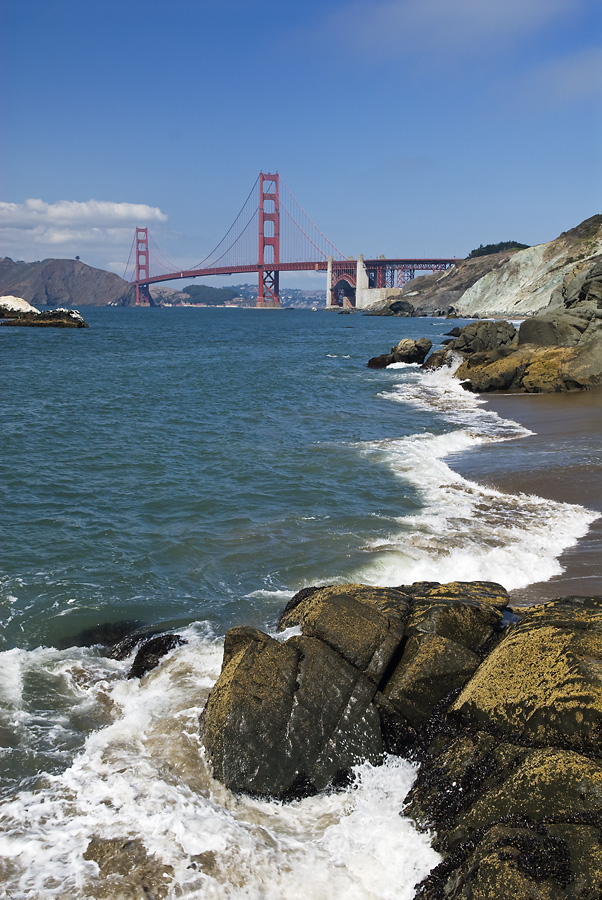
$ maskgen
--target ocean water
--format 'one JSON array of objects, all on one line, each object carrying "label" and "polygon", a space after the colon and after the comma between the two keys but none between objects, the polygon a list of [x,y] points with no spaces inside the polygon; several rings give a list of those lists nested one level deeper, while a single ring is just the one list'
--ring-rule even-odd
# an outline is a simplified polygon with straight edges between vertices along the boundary
[{"label": "ocean water", "polygon": [[[514,589],[558,575],[560,555],[584,536],[598,513],[580,506],[484,487],[456,473],[453,460],[510,441],[515,451],[528,430],[497,415],[459,385],[448,370],[426,374],[410,364],[370,371],[365,362],[405,337],[429,336],[437,346],[451,325],[440,319],[392,319],[307,311],[89,309],[87,330],[0,328],[2,368],[0,486],[0,896],[33,900],[137,897],[270,898],[408,898],[438,859],[425,836],[398,815],[415,773],[410,762],[391,758],[378,768],[360,764],[349,790],[286,805],[235,797],[213,780],[198,733],[198,717],[220,669],[223,634],[230,626],[247,623],[271,631],[286,600],[305,585],[351,581],[394,586],[418,580],[488,579]],[[113,661],[99,645],[82,646],[85,629],[124,622],[176,630],[188,640],[141,681],[126,679],[131,660]]]}]

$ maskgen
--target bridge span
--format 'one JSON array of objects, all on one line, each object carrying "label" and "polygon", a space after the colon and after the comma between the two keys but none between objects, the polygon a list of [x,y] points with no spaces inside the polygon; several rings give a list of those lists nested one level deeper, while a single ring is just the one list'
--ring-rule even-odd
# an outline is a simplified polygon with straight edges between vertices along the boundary
[{"label": "bridge span", "polygon": [[228,232],[210,254],[193,268],[179,269],[164,258],[158,248],[152,255],[152,267],[150,245],[152,240],[146,227],[137,227],[133,245],[135,249],[135,268],[132,283],[136,289],[136,306],[154,305],[150,292],[150,284],[206,276],[254,273],[258,276],[258,308],[280,308],[279,272],[313,271],[326,273],[326,307],[366,308],[377,300],[396,294],[419,271],[442,271],[454,265],[456,258],[392,259],[382,257],[370,259],[346,257],[322,234],[292,195],[278,174],[266,174],[261,172],[245,203]]}]

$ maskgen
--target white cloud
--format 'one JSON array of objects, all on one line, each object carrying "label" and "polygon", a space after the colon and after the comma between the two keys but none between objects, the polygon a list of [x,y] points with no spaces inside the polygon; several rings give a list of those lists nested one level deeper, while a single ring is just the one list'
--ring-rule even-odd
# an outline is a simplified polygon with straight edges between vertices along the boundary
[{"label": "white cloud", "polygon": [[51,204],[39,199],[27,199],[23,204],[0,202],[0,225],[16,228],[46,227],[50,229],[55,226],[66,225],[92,228],[142,224],[167,221],[167,217],[159,208],[141,204],[123,203],[91,200],[83,202],[77,201],[61,201]]},{"label": "white cloud", "polygon": [[39,199],[28,199],[23,203],[0,202],[0,255],[6,255],[16,258],[29,259],[61,255],[80,255],[84,253],[99,264],[109,255],[114,256],[116,248],[122,248],[126,256],[132,243],[135,227],[164,223],[168,218],[159,208],[141,204],[91,200],[87,201],[60,201],[51,204]]}]

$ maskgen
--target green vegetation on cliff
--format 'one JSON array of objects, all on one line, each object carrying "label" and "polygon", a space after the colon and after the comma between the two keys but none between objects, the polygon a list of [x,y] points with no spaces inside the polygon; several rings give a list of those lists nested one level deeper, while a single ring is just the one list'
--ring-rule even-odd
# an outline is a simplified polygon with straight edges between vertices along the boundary
[{"label": "green vegetation on cliff", "polygon": [[495,244],[481,245],[477,248],[472,250],[467,258],[469,259],[494,254],[500,252],[511,250],[517,250],[526,249],[530,246],[523,243],[512,241],[505,242],[500,242]]}]

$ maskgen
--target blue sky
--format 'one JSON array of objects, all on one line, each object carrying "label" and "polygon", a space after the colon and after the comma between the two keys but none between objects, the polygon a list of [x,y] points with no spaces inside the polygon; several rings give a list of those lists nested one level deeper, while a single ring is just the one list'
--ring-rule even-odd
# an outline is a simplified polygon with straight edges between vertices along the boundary
[{"label": "blue sky", "polygon": [[[169,0],[105,0],[93,3],[70,0],[3,0],[0,22],[2,136],[0,146],[0,255],[28,260],[79,255],[85,262],[123,274],[135,225],[147,225],[162,252],[178,266],[193,265],[211,250],[233,221],[259,172],[278,171],[319,228],[348,256],[464,256],[478,244],[513,239],[532,244],[544,242],[602,210],[602,4],[597,0],[323,0],[290,3],[267,0]],[[287,284],[309,285],[311,277],[290,275]]]}]

